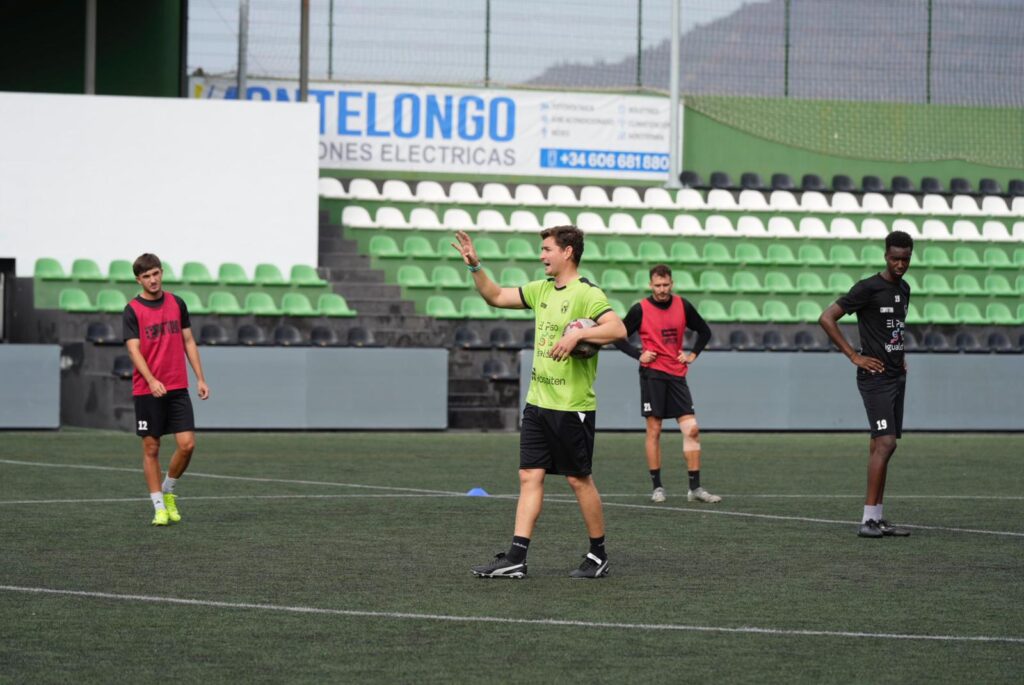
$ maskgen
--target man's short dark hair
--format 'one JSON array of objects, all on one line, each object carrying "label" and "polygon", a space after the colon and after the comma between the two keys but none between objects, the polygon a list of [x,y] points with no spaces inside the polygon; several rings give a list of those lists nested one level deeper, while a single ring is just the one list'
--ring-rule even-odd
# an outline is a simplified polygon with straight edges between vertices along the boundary
[{"label": "man's short dark hair", "polygon": [[542,240],[549,237],[553,237],[557,246],[563,249],[571,246],[573,250],[572,258],[577,266],[580,262],[584,248],[584,233],[578,228],[571,225],[565,225],[548,228],[542,230],[540,235]]},{"label": "man's short dark hair", "polygon": [[888,251],[890,247],[903,248],[908,248],[913,250],[913,244],[914,244],[912,236],[905,232],[896,230],[898,231],[893,231],[886,236],[885,243],[885,250]]},{"label": "man's short dark hair", "polygon": [[137,258],[133,264],[133,272],[136,277],[155,268],[163,268],[160,259],[154,254],[148,253],[144,253]]},{"label": "man's short dark hair", "polygon": [[672,278],[672,271],[666,264],[658,264],[651,268],[649,272],[649,275],[652,280],[655,276]]}]

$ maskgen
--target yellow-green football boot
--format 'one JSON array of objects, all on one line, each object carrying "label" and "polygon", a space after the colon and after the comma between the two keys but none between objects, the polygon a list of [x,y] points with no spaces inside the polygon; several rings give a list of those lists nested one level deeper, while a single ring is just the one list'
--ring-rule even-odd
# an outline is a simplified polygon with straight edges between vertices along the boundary
[{"label": "yellow-green football boot", "polygon": [[175,523],[180,522],[182,519],[176,504],[176,496],[171,493],[164,493],[163,497],[165,505],[170,522]]}]

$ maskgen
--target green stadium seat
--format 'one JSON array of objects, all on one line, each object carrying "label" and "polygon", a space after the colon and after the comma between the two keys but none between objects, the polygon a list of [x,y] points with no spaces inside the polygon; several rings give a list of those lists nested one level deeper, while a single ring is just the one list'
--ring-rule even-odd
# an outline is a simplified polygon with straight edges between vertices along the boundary
[{"label": "green stadium seat", "polygon": [[[253,280],[254,284],[261,287],[284,287],[289,285],[280,270],[276,265],[267,263],[260,263],[255,266]],[[291,273],[295,274],[295,268],[294,266]],[[312,276],[316,276],[314,269]],[[308,270],[312,267],[306,267]]]},{"label": "green stadium seat", "polygon": [[[640,261],[633,251],[629,244],[624,241],[618,240],[609,240],[604,244],[606,261],[622,264],[636,263]],[[586,254],[586,248],[583,253]]]},{"label": "green stadium seat", "polygon": [[732,288],[723,272],[715,270],[705,270],[700,276],[698,288],[703,292],[710,293],[727,293],[732,292]]},{"label": "green stadium seat", "polygon": [[717,242],[710,242],[705,244],[703,251],[703,261],[710,265],[729,265],[739,263],[736,259],[730,255],[728,249],[723,243]]},{"label": "green stadium seat", "polygon": [[174,291],[174,293],[184,302],[189,314],[204,314],[209,311],[206,306],[202,303],[201,299],[198,294],[193,291],[188,290]]},{"label": "green stadium seat", "polygon": [[970,324],[984,324],[988,321],[974,302],[960,302],[955,305],[954,312],[954,317],[959,323]]},{"label": "green stadium seat", "polygon": [[765,258],[757,244],[746,242],[739,242],[736,247],[734,256],[737,263],[745,265],[760,265],[766,262]]},{"label": "green stadium seat", "polygon": [[953,284],[953,290],[960,295],[981,295],[985,294],[983,289],[975,276],[968,274],[959,274],[954,277]]},{"label": "green stadium seat", "polygon": [[882,268],[885,264],[884,248],[878,245],[872,244],[863,247],[861,251],[861,262],[863,265]]},{"label": "green stadium seat", "polygon": [[922,323],[941,324],[952,324],[957,322],[949,311],[946,305],[942,302],[930,301],[925,303],[922,316]]},{"label": "green stadium seat", "polygon": [[96,309],[101,312],[112,313],[121,313],[128,304],[128,298],[120,290],[110,289],[105,289],[98,292],[96,298]]},{"label": "green stadium seat", "polygon": [[[514,237],[507,240],[505,246],[505,251],[508,258],[517,261],[533,261],[538,259],[539,254],[533,243],[524,238]],[[586,246],[584,252],[589,257],[589,246]]]},{"label": "green stadium seat", "polygon": [[1019,324],[1024,323],[1024,304],[1019,304],[1016,313],[1017,317],[1017,323]]},{"label": "green stadium seat", "polygon": [[829,260],[833,265],[842,267],[859,266],[865,265],[855,252],[851,246],[844,244],[838,245],[833,245],[830,249],[829,256]]},{"label": "green stadium seat", "polygon": [[810,294],[826,294],[832,292],[830,288],[826,285],[821,276],[813,272],[802,272],[797,275],[795,289],[801,293]]},{"label": "green stadium seat", "polygon": [[920,291],[920,286],[914,274],[904,273],[903,279],[911,289],[911,292],[915,294]]},{"label": "green stadium seat", "polygon": [[637,255],[640,261],[654,267],[655,264],[667,264],[669,261],[669,256],[664,247],[661,243],[654,240],[645,240],[639,244],[637,251]]},{"label": "green stadium seat", "polygon": [[919,262],[923,265],[934,268],[948,268],[953,266],[952,261],[944,248],[934,245],[924,246]]},{"label": "green stadium seat", "polygon": [[765,320],[755,304],[749,300],[737,299],[731,304],[730,311],[733,320],[741,322],[762,322]]},{"label": "green stadium seat", "polygon": [[776,300],[766,300],[763,305],[762,309],[762,313],[764,320],[775,323],[794,323],[800,321],[799,317],[793,314],[784,302]]},{"label": "green stadium seat", "polygon": [[221,285],[240,286],[246,286],[252,283],[242,266],[236,263],[227,262],[220,265],[218,273],[218,280]]},{"label": "green stadium seat", "polygon": [[306,317],[317,316],[318,312],[313,307],[309,299],[305,294],[294,292],[287,292],[282,296],[281,303],[281,308],[286,316]]},{"label": "green stadium seat", "polygon": [[233,316],[242,315],[246,313],[239,303],[236,297],[233,293],[225,291],[215,291],[209,294],[207,307],[212,314]]},{"label": "green stadium seat", "polygon": [[203,285],[212,285],[218,282],[211,274],[206,266],[199,262],[187,262],[183,265],[182,278],[183,282],[188,284]]},{"label": "green stadium seat", "polygon": [[588,262],[595,263],[602,263],[610,261],[606,256],[599,241],[594,240],[590,242],[585,243],[583,258]]},{"label": "green stadium seat", "polygon": [[504,287],[521,287],[531,280],[525,270],[519,267],[505,267],[500,273],[498,283]]},{"label": "green stadium seat", "polygon": [[669,258],[672,265],[690,265],[703,263],[703,260],[693,244],[686,242],[676,242],[671,245]]},{"label": "green stadium seat", "polygon": [[601,279],[600,287],[605,291],[628,292],[634,291],[636,288],[627,275],[623,270],[616,268],[604,269]]},{"label": "green stadium seat", "polygon": [[747,271],[737,271],[733,273],[732,282],[732,288],[734,292],[741,293],[758,293],[766,291],[755,274]]},{"label": "green stadium seat", "polygon": [[1019,275],[1016,279],[1015,283],[1016,287],[1016,290],[1018,294],[1024,295],[1024,275]]},{"label": "green stadium seat", "polygon": [[388,235],[374,235],[371,238],[368,248],[371,256],[382,259],[393,259],[405,257],[394,238]]},{"label": "green stadium seat", "polygon": [[[581,267],[577,269],[580,276],[593,284],[600,285],[595,273],[590,268]],[[549,277],[543,274],[543,266],[540,270],[542,275],[541,278],[545,279]]]},{"label": "green stadium seat", "polygon": [[1024,267],[1024,247],[1019,247],[1014,250],[1013,257],[1013,264],[1019,267]]},{"label": "green stadium seat", "polygon": [[403,265],[398,270],[396,277],[398,285],[407,288],[431,288],[433,285],[422,268],[416,265]]},{"label": "green stadium seat", "polygon": [[[328,282],[320,277],[314,267],[300,264],[292,267],[289,280],[292,286],[305,287],[323,287],[328,285]],[[259,266],[258,264],[256,276],[259,278]]]},{"label": "green stadium seat", "polygon": [[346,300],[342,295],[335,293],[322,293],[317,300],[317,310],[320,315],[330,317],[338,317],[351,318],[357,316],[357,311],[350,308]]},{"label": "green stadium seat", "polygon": [[483,261],[501,261],[506,259],[506,255],[496,240],[487,236],[474,239],[474,245],[479,259]]},{"label": "green stadium seat", "polygon": [[719,322],[721,323],[734,322],[735,320],[720,301],[709,299],[702,299],[698,309],[703,318],[709,322]]},{"label": "green stadium seat", "polygon": [[56,259],[43,257],[36,260],[34,270],[34,278],[46,281],[66,281],[71,280],[64,271],[62,266]]},{"label": "green stadium seat", "polygon": [[426,314],[432,317],[442,319],[458,319],[463,317],[456,308],[451,299],[445,296],[436,295],[428,298],[425,306]]},{"label": "green stadium seat", "polygon": [[990,274],[984,278],[984,289],[987,295],[1007,296],[1015,295],[1015,292],[1006,276],[999,274]]},{"label": "green stadium seat", "polygon": [[810,300],[802,300],[796,303],[795,314],[796,319],[801,322],[817,322],[823,310],[823,308],[817,303]]},{"label": "green stadium seat", "polygon": [[510,320],[531,320],[535,317],[532,309],[511,309],[504,308],[496,310],[500,318]]},{"label": "green stadium seat", "polygon": [[[680,270],[673,274],[673,288],[678,293],[694,293],[699,291],[699,287],[691,272]],[[645,278],[646,281],[645,288],[649,288],[649,278]]]},{"label": "green stadium seat", "polygon": [[1023,322],[1015,318],[1009,307],[1005,304],[1001,303],[989,303],[986,308],[986,318],[989,323],[995,325],[1015,325]]},{"label": "green stadium seat", "polygon": [[461,254],[451,245],[456,242],[454,238],[450,233],[445,233],[438,238],[436,252],[439,259],[458,260],[461,264],[462,260]]},{"label": "green stadium seat", "polygon": [[278,316],[282,314],[282,310],[278,308],[271,295],[265,292],[257,291],[253,291],[246,294],[244,302],[244,308],[250,314],[257,316]]},{"label": "green stadium seat", "polygon": [[133,270],[132,263],[126,260],[113,260],[109,263],[108,272],[108,280],[117,283],[134,283],[136,280]]},{"label": "green stadium seat", "polygon": [[793,284],[788,275],[784,272],[776,271],[765,273],[764,280],[764,286],[766,291],[773,293],[794,293],[799,291]]},{"label": "green stadium seat", "polygon": [[[649,290],[650,286],[650,277],[648,269],[639,268],[633,271],[633,291],[643,292]],[[678,285],[676,282],[676,274],[673,274],[673,280],[674,284]],[[680,272],[681,275],[686,272]]]},{"label": "green stadium seat", "polygon": [[922,294],[935,295],[950,295],[954,294],[954,290],[950,286],[942,274],[929,273],[924,276],[921,290]]},{"label": "green stadium seat", "polygon": [[830,264],[830,261],[820,246],[813,244],[806,244],[799,247],[797,255],[797,259],[802,263],[809,266],[825,266]]},{"label": "green stadium seat", "polygon": [[1018,267],[1013,263],[1005,250],[999,247],[989,247],[984,249],[983,258],[983,262],[986,267],[1001,269],[1014,269]]},{"label": "green stadium seat", "polygon": [[87,293],[83,290],[79,288],[65,288],[60,291],[58,298],[58,307],[62,310],[68,312],[96,312],[97,308],[92,304]]},{"label": "green stadium seat", "polygon": [[800,264],[789,245],[778,243],[774,243],[769,245],[766,251],[766,263],[778,266],[783,266],[796,265]]},{"label": "green stadium seat", "polygon": [[[179,284],[183,283],[182,278],[178,276],[173,266],[162,260],[161,265],[162,272],[163,274],[162,283],[166,285],[171,284]],[[133,281],[134,279],[134,273],[133,275]]]},{"label": "green stadium seat", "polygon": [[464,274],[455,267],[447,265],[434,266],[431,274],[430,281],[433,287],[455,289],[466,289],[471,287]]},{"label": "green stadium seat", "polygon": [[97,263],[91,259],[80,258],[73,261],[71,271],[71,278],[76,281],[83,282],[101,282],[107,280],[106,276],[101,272]]},{"label": "green stadium seat", "polygon": [[436,259],[438,256],[437,252],[426,237],[417,235],[413,235],[406,238],[403,244],[402,249],[405,257],[425,259]]},{"label": "green stadium seat", "polygon": [[476,295],[471,295],[463,298],[460,307],[460,318],[487,320],[492,320],[500,317],[482,298]]},{"label": "green stadium seat", "polygon": [[628,308],[621,300],[613,298],[608,298],[608,303],[612,310],[621,318],[625,317],[628,311]]},{"label": "green stadium seat", "polygon": [[974,249],[964,246],[960,246],[954,249],[953,257],[953,261],[956,266],[960,268],[985,268],[985,266],[981,261],[977,253]]},{"label": "green stadium seat", "polygon": [[834,272],[829,275],[828,284],[829,291],[839,295],[846,294],[852,288],[855,283],[854,278],[848,274],[843,272]]}]

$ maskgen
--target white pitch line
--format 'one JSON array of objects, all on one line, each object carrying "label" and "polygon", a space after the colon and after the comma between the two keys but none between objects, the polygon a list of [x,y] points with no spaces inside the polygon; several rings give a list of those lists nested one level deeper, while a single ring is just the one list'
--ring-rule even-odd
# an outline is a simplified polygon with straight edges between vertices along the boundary
[{"label": "white pitch line", "polygon": [[[394,498],[398,499],[421,498],[449,498],[453,495],[443,494],[401,493],[390,494],[386,493],[346,493],[344,494],[321,494],[317,495],[303,494],[263,495],[199,496],[179,496],[178,501],[215,500],[244,500],[260,499],[264,500],[287,499],[353,499]],[[64,499],[10,500],[0,500],[0,505],[61,504],[71,504],[144,502],[149,503],[150,497],[126,497],[118,498]]]},{"label": "white pitch line", "polygon": [[[739,499],[864,499],[864,494],[795,494],[773,493],[729,493],[715,492],[724,498]],[[885,494],[886,500],[901,499],[948,500],[997,501],[1024,501],[1024,496],[962,495],[949,495]],[[608,493],[600,492],[602,498],[611,497],[649,497],[650,493]]]},{"label": "white pitch line", "polygon": [[256,610],[286,613],[309,614],[387,619],[549,626],[646,631],[674,631],[807,637],[826,637],[913,640],[922,641],[1024,644],[1024,637],[1000,636],[943,635],[862,632],[858,631],[783,629],[746,626],[734,627],[675,624],[654,624],[553,619],[522,619],[487,616],[467,616],[402,612],[385,612],[267,604],[188,599],[182,598],[16,586],[0,585],[0,591],[151,603],[245,610]]}]

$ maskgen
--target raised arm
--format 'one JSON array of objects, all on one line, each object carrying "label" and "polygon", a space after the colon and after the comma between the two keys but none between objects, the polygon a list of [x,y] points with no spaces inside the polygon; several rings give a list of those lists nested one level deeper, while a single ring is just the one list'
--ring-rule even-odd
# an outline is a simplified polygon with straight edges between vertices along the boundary
[{"label": "raised arm", "polygon": [[452,243],[453,247],[460,252],[464,262],[472,273],[475,287],[489,305],[501,308],[520,309],[526,308],[518,288],[503,288],[492,281],[483,269],[470,237],[465,231],[456,231],[457,243]]}]

